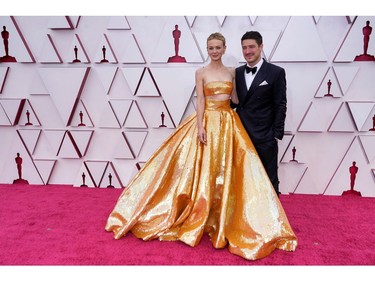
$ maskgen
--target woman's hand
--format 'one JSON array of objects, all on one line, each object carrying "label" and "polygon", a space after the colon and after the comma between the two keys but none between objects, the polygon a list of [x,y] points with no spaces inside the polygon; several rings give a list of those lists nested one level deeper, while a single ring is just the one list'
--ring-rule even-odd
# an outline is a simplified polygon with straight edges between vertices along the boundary
[{"label": "woman's hand", "polygon": [[199,141],[204,144],[206,145],[207,143],[207,137],[205,128],[201,127],[199,128],[198,129],[198,136],[197,136]]}]

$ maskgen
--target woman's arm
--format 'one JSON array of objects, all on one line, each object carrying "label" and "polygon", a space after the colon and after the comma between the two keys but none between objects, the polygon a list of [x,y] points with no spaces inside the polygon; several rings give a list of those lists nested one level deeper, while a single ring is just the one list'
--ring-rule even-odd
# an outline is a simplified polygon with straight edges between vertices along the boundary
[{"label": "woman's arm", "polygon": [[203,90],[204,85],[203,76],[203,69],[201,68],[196,71],[195,76],[196,83],[197,103],[197,120],[198,134],[198,138],[201,143],[206,144],[207,142],[207,137],[205,128],[203,123],[203,119],[205,107],[205,98]]},{"label": "woman's arm", "polygon": [[238,104],[239,102],[239,101],[236,90],[235,72],[235,68],[233,67],[231,67],[230,70],[232,77],[233,90],[231,96],[231,102],[234,104]]}]

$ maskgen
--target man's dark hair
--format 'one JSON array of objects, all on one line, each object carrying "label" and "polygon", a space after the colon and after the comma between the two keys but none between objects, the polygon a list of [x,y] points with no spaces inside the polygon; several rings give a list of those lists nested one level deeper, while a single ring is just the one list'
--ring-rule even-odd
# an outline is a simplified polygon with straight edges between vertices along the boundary
[{"label": "man's dark hair", "polygon": [[258,45],[261,45],[263,41],[262,38],[261,34],[259,32],[255,31],[248,31],[242,36],[241,41],[241,42],[247,39],[252,39],[256,41]]}]

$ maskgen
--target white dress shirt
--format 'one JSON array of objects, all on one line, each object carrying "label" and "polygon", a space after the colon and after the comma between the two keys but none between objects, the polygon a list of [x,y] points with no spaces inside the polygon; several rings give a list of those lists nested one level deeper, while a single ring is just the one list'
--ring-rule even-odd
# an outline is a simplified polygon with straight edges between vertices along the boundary
[{"label": "white dress shirt", "polygon": [[[250,73],[252,72],[246,73],[246,68],[244,71],[245,78],[247,87],[247,89],[249,89],[255,77],[263,63],[263,59],[262,59],[253,67],[257,67],[257,69],[255,73],[254,74]],[[250,67],[249,64],[248,66]]]}]

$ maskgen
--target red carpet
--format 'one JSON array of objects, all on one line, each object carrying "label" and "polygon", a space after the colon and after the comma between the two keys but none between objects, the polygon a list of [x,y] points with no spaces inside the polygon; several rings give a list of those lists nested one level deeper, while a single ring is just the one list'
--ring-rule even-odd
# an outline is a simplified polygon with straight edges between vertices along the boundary
[{"label": "red carpet", "polygon": [[375,198],[366,198],[354,196],[281,195],[280,199],[284,207],[293,228],[299,240],[299,245],[295,252],[276,251],[266,258],[256,261],[248,261],[232,254],[226,249],[214,249],[206,235],[197,247],[193,248],[180,242],[161,242],[157,240],[147,242],[137,239],[130,234],[126,237],[119,240],[113,239],[113,234],[105,231],[104,226],[107,218],[122,190],[118,189],[80,188],[63,185],[40,186],[32,185],[0,185],[0,265],[239,265],[375,265]]}]

